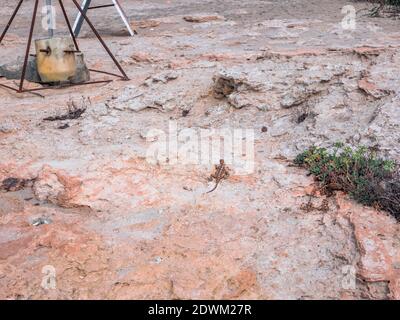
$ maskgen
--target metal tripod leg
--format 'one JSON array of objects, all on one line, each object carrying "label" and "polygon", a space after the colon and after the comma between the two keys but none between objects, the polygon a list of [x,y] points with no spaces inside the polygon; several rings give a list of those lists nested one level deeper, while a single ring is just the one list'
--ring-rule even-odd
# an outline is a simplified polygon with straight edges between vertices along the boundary
[{"label": "metal tripod leg", "polygon": [[[75,37],[78,37],[81,30],[84,19],[84,18],[81,12],[79,12],[77,17],[74,23],[73,30]],[[84,13],[88,13],[87,12],[91,3],[91,0],[83,0],[81,7],[81,8]]]},{"label": "metal tripod leg", "polygon": [[30,47],[32,42],[32,38],[35,25],[36,17],[38,6],[39,0],[35,0],[35,2],[32,19],[30,31],[27,44],[23,67],[20,82],[19,88],[19,92],[23,92],[23,86],[25,78],[26,71],[29,57]]},{"label": "metal tripod leg", "polygon": [[1,36],[0,37],[0,44],[8,31],[17,13],[18,12],[23,1],[24,0],[20,0],[10,19],[5,28]]},{"label": "metal tripod leg", "polygon": [[90,27],[95,35],[109,55],[123,76],[121,77],[125,80],[129,80],[129,79],[122,67],[118,61],[112,53],[98,32],[78,3],[77,0],[72,0],[75,5],[80,12],[83,17]]},{"label": "metal tripod leg", "polygon": [[59,0],[59,4],[66,22],[69,32],[73,40],[75,47],[76,50],[79,51],[80,51],[79,46],[77,42],[76,38],[73,31],[67,14],[64,6],[62,0]]},{"label": "metal tripod leg", "polygon": [[[89,9],[93,9],[109,7],[114,6],[116,9],[131,36],[134,36],[135,34],[123,9],[118,0],[112,0],[113,4],[96,6],[94,7],[90,7],[91,1],[92,0],[83,0],[82,4],[81,5],[81,9],[86,15]],[[75,21],[73,28],[73,30],[75,37],[78,37],[82,27],[84,20],[84,19],[81,13],[78,13],[78,15]]]},{"label": "metal tripod leg", "polygon": [[127,17],[120,4],[118,0],[112,0],[117,10],[121,17],[121,18],[126,26],[131,36],[134,36],[134,33],[130,25]]}]

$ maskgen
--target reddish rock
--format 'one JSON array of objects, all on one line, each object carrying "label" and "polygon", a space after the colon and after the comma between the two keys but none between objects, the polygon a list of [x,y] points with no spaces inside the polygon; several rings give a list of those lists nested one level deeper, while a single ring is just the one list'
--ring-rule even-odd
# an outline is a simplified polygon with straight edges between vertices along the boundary
[{"label": "reddish rock", "polygon": [[199,23],[201,23],[213,21],[224,20],[224,17],[219,15],[208,15],[198,14],[196,15],[184,16],[183,19],[188,22]]},{"label": "reddish rock", "polygon": [[358,84],[359,88],[367,94],[372,96],[377,99],[387,95],[388,93],[384,90],[379,89],[378,87],[367,78],[364,78],[360,80],[359,79]]},{"label": "reddish rock", "polygon": [[144,28],[142,29],[149,28],[153,28],[158,27],[161,23],[161,21],[155,20],[151,20],[151,19],[149,20],[135,21],[131,23],[131,24],[134,29],[137,28]]},{"label": "reddish rock", "polygon": [[378,47],[360,46],[362,47],[358,47],[351,50],[359,55],[363,55],[367,56],[371,55],[373,56],[377,56],[381,53],[387,49],[383,47]]},{"label": "reddish rock", "polygon": [[131,58],[133,61],[141,63],[141,62],[150,63],[156,62],[155,61],[154,57],[150,54],[145,52],[137,52],[131,56]]},{"label": "reddish rock", "polygon": [[354,228],[354,235],[361,255],[359,263],[359,268],[358,273],[365,281],[373,283],[376,282],[388,282],[389,298],[396,299],[400,299],[400,289],[399,285],[400,273],[400,242],[396,239],[400,231],[400,227],[393,217],[384,212],[380,212],[371,208],[356,206],[343,198],[343,196],[338,196],[338,202],[341,213],[348,216]]},{"label": "reddish rock", "polygon": [[45,164],[40,172],[33,186],[33,192],[37,199],[41,201],[47,201],[65,208],[77,206],[72,200],[80,193],[81,187],[81,181],[76,177],[69,176],[65,171],[55,169]]},{"label": "reddish rock", "polygon": [[327,50],[325,49],[305,49],[301,48],[303,49],[299,49],[287,51],[273,51],[267,54],[272,55],[283,56],[287,57],[306,56],[317,56],[321,55],[326,54]]}]

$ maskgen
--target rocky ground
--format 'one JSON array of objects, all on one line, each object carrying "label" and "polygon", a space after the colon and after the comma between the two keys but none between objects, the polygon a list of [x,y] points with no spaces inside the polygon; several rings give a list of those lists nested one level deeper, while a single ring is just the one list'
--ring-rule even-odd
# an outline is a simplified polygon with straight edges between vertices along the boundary
[{"label": "rocky ground", "polygon": [[[328,0],[265,1],[121,0],[138,33],[134,38],[128,37],[117,15],[111,10],[93,13],[93,21],[132,80],[102,84],[42,91],[43,97],[0,89],[0,182],[0,298],[5,299],[202,299],[400,299],[400,248],[399,225],[389,214],[360,206],[341,193],[328,197],[320,194],[314,181],[305,171],[291,165],[293,158],[310,145],[328,146],[337,141],[373,146],[383,155],[400,161],[400,36],[398,20],[366,17],[358,11],[356,30],[344,30],[340,23],[343,18],[342,7],[351,4],[361,11],[366,3]],[[187,152],[149,160],[149,152],[162,136],[152,134],[161,130],[171,135],[176,131],[183,140],[187,132],[195,135],[204,132],[213,134],[247,128],[247,162],[227,161],[232,173],[213,193],[205,193],[214,186],[207,179],[221,156],[217,153],[192,161]],[[30,8],[26,3],[0,49],[3,62],[10,62],[23,53]],[[86,26],[80,43],[89,65],[113,71],[113,66]],[[5,0],[1,10],[0,24],[4,25],[16,2]],[[48,271],[55,272],[55,289],[42,284]]]}]

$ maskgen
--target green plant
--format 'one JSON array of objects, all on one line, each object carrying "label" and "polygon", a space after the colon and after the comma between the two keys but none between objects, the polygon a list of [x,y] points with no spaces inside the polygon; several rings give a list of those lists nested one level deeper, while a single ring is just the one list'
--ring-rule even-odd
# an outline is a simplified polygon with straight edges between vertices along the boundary
[{"label": "green plant", "polygon": [[398,167],[394,161],[377,157],[375,152],[363,146],[354,149],[341,143],[336,143],[330,151],[325,148],[312,147],[297,156],[293,163],[308,169],[310,173],[319,181],[322,189],[327,193],[337,190],[341,190],[351,195],[354,199],[363,204],[386,210],[400,220],[400,183]]},{"label": "green plant", "polygon": [[386,0],[384,1],[386,5],[396,6],[400,6],[400,0]]},{"label": "green plant", "polygon": [[376,3],[376,5],[371,9],[370,14],[371,16],[375,16],[376,17],[381,15],[381,13],[385,13],[389,14],[389,16],[395,17],[399,15],[400,13],[400,0],[371,0],[368,2]]}]

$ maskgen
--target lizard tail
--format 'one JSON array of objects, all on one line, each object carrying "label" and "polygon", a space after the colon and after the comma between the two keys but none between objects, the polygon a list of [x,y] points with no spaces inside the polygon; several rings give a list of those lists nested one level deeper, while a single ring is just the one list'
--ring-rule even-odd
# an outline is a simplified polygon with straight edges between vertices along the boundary
[{"label": "lizard tail", "polygon": [[217,183],[214,188],[211,190],[205,193],[207,194],[213,192],[215,190],[217,190],[215,189],[219,186],[218,185]]}]

